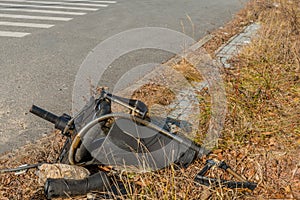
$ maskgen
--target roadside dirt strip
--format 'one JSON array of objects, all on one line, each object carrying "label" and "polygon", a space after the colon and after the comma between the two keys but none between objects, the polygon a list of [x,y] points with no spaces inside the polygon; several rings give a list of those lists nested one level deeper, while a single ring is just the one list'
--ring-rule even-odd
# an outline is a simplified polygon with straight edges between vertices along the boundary
[{"label": "roadside dirt strip", "polygon": [[[129,86],[125,89],[117,93],[118,95],[125,96],[129,94],[134,94],[134,92],[141,88],[150,81],[154,82],[157,84],[169,83],[166,87],[172,85],[173,92],[177,95],[175,99],[183,101],[175,103],[169,106],[170,110],[174,110],[174,104],[178,105],[182,104],[185,108],[187,106],[184,102],[183,97],[189,95],[188,93],[189,89],[185,81],[182,81],[182,76],[179,74],[170,73],[170,67],[179,64],[183,59],[188,58],[189,61],[193,61],[193,63],[199,63],[203,62],[212,66],[222,66],[226,68],[230,68],[230,64],[228,62],[232,57],[238,54],[240,49],[245,45],[249,44],[251,40],[255,35],[260,26],[259,24],[254,23],[245,27],[242,32],[236,34],[223,45],[215,52],[214,59],[212,59],[204,49],[203,46],[207,43],[214,39],[213,35],[209,34],[204,37],[199,41],[178,55],[174,56],[174,57],[162,65],[158,66],[152,71],[139,80]],[[199,92],[208,86],[207,80],[197,81],[189,82],[193,85],[193,89]],[[177,109],[172,115],[178,116],[182,111],[181,109]],[[189,120],[195,118],[194,116],[190,116]]]}]

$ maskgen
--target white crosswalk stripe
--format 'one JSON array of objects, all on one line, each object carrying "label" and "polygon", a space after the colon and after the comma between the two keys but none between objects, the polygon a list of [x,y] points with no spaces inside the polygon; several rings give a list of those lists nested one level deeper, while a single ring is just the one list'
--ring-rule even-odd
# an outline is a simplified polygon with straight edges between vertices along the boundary
[{"label": "white crosswalk stripe", "polygon": [[4,31],[0,31],[0,37],[23,37],[30,34],[31,33],[20,32],[16,32]]},{"label": "white crosswalk stripe", "polygon": [[38,28],[50,28],[54,26],[55,25],[49,24],[45,24],[31,23],[17,22],[1,21],[0,22],[0,26],[18,26],[23,27]]},{"label": "white crosswalk stripe", "polygon": [[73,18],[57,17],[39,16],[23,15],[6,14],[1,14],[0,12],[0,18],[6,18],[23,19],[39,20],[43,20],[60,21],[69,21],[73,19]]},{"label": "white crosswalk stripe", "polygon": [[19,8],[21,9],[13,8],[0,8],[0,11],[19,11],[23,12],[40,13],[53,14],[70,15],[84,15],[87,13],[79,12],[70,12],[64,11],[48,10],[39,10],[31,9],[27,9]]},{"label": "white crosswalk stripe", "polygon": [[109,5],[103,4],[95,4],[91,3],[69,2],[57,2],[49,1],[51,2],[47,1],[39,1],[23,0],[0,0],[0,2],[8,2],[29,3],[41,4],[52,5],[72,5],[79,6],[96,7],[106,7]]},{"label": "white crosswalk stripe", "polygon": [[114,1],[109,1],[95,0],[66,0],[64,1],[78,2],[86,2],[97,3],[101,3],[114,4],[118,2]]},{"label": "white crosswalk stripe", "polygon": [[94,11],[98,10],[97,8],[93,8],[77,7],[72,7],[56,6],[40,5],[23,4],[16,4],[0,3],[0,6],[9,7],[14,7],[14,8],[18,7],[25,8],[23,7],[30,8],[41,8],[60,9],[75,10],[90,11]]},{"label": "white crosswalk stripe", "polygon": [[[56,25],[52,23],[44,23],[40,21],[69,21],[73,19],[73,17],[80,16],[84,15],[90,12],[96,11],[102,8],[108,7],[110,5],[117,3],[116,1],[104,0],[0,0],[0,37],[12,37],[14,38],[19,37],[23,37],[31,34],[30,32],[37,28],[41,28],[48,29]],[[41,13],[41,15],[36,15],[36,13]],[[67,15],[72,17],[64,17]],[[64,15],[61,17],[58,15]],[[20,31],[14,31],[16,30],[22,30]],[[25,20],[30,20],[29,22]],[[15,28],[12,30],[10,29]]]}]

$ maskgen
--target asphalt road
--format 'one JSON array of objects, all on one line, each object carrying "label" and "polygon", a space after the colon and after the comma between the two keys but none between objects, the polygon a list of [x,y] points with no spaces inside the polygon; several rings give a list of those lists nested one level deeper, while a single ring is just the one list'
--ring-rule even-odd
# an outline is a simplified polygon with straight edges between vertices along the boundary
[{"label": "asphalt road", "polygon": [[[18,0],[0,0],[0,130],[0,153],[14,149],[28,142],[41,137],[53,129],[53,126],[34,116],[28,112],[33,102],[57,114],[71,113],[72,91],[76,73],[86,56],[97,44],[113,35],[129,29],[143,27],[163,27],[182,32],[198,40],[212,30],[221,26],[232,18],[234,14],[243,6],[240,0],[119,0],[107,2],[100,2],[100,0],[30,0],[26,1]],[[114,62],[111,70],[103,81],[109,85],[115,81],[120,73],[120,66],[125,67],[135,66],[141,60],[153,61],[166,60],[170,55],[159,52],[146,51],[140,52],[135,52]]]}]

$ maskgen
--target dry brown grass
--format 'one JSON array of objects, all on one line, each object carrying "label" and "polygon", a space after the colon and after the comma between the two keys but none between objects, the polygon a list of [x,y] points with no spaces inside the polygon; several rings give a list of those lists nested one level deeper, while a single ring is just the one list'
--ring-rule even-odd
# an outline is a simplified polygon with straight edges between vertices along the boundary
[{"label": "dry brown grass", "polygon": [[[175,96],[175,94],[169,89],[160,85],[154,83],[150,83],[143,86],[134,92],[131,98],[136,99],[138,99],[146,103],[149,108],[151,108],[152,105],[157,104],[164,105],[168,105],[174,100]],[[148,98],[150,97],[156,97],[154,98]]]},{"label": "dry brown grass", "polygon": [[[54,132],[34,143],[29,144],[19,149],[5,154],[0,157],[0,162],[1,168],[10,168],[17,167],[26,163],[31,164],[43,162],[51,163],[55,162],[62,146],[64,140],[58,132]],[[39,187],[38,181],[38,177],[35,173],[35,169],[30,169],[27,173],[19,175],[18,176],[13,173],[0,174],[0,200],[13,199],[43,199],[43,188]]]},{"label": "dry brown grass", "polygon": [[[233,62],[234,70],[225,70],[225,76],[229,111],[220,147],[224,152],[223,156],[229,160],[233,160],[241,166],[236,166],[251,178],[259,183],[259,187],[253,194],[261,198],[300,198],[300,174],[295,172],[300,161],[299,141],[300,137],[300,106],[299,102],[300,92],[299,72],[300,44],[299,26],[300,12],[299,1],[261,1],[257,17],[262,26],[257,38],[236,57]],[[235,157],[240,155],[241,159]]]},{"label": "dry brown grass", "polygon": [[[251,2],[246,8],[241,11],[233,21],[223,28],[213,33],[215,39],[205,45],[209,52],[214,53],[217,48],[246,25],[257,20],[262,26],[256,39],[237,56],[232,63],[233,69],[224,71],[228,102],[228,111],[224,130],[218,146],[214,151],[214,157],[226,160],[232,168],[242,174],[250,180],[258,183],[258,188],[253,192],[230,190],[226,190],[222,188],[209,188],[202,186],[196,186],[193,182],[193,178],[203,165],[202,159],[187,169],[175,170],[171,167],[154,173],[136,174],[125,174],[124,182],[135,182],[138,190],[129,193],[128,199],[204,199],[208,197],[212,199],[266,199],[273,198],[300,199],[300,137],[300,80],[299,76],[300,68],[300,0],[283,0],[279,1],[265,0]],[[10,174],[0,175],[1,179],[0,191],[1,199],[29,199],[36,193],[36,199],[42,199],[42,191],[36,185],[36,177],[31,169],[26,175],[16,176]],[[58,142],[51,142],[45,146],[39,144],[28,149],[29,153],[23,150],[0,157],[1,167],[13,167],[28,162],[32,163],[45,160],[52,161],[59,148]],[[206,130],[209,117],[209,94],[205,92],[198,94],[202,101],[202,107],[204,115],[200,117],[200,130],[204,132]],[[217,177],[232,178],[215,169],[208,175]],[[59,137],[55,136],[56,140],[60,141]],[[201,141],[201,134],[198,139]]]}]

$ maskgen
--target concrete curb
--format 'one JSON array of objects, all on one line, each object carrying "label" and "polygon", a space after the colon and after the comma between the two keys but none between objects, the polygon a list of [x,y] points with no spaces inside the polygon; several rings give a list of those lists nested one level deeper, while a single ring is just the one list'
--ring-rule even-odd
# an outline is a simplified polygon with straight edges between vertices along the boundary
[{"label": "concrete curb", "polygon": [[217,60],[226,68],[231,68],[230,64],[228,62],[233,56],[238,54],[243,46],[247,45],[247,44],[251,43],[251,41],[256,34],[260,27],[261,26],[257,23],[253,23],[244,28],[243,31],[229,39],[229,41],[220,47],[215,53]]}]

